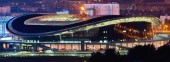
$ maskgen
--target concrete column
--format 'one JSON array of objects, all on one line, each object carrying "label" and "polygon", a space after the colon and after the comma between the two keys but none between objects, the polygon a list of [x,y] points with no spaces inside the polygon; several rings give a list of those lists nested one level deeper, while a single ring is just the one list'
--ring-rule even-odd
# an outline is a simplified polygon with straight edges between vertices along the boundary
[{"label": "concrete column", "polygon": [[71,50],[73,50],[73,45],[71,43]]},{"label": "concrete column", "polygon": [[100,50],[101,48],[101,44],[99,44],[100,46]]},{"label": "concrete column", "polygon": [[73,35],[75,34],[71,33],[71,37],[75,36]]},{"label": "concrete column", "polygon": [[81,51],[85,51],[84,46],[84,41],[81,41]]},{"label": "concrete column", "polygon": [[87,50],[87,44],[85,44],[85,50]]},{"label": "concrete column", "polygon": [[37,47],[33,47],[33,49],[36,53],[38,50],[38,48]]},{"label": "concrete column", "polygon": [[3,45],[3,43],[0,43],[0,51],[3,51],[4,50]]},{"label": "concrete column", "polygon": [[60,50],[59,46],[61,45],[59,44],[57,44],[58,51],[59,50]]},{"label": "concrete column", "polygon": [[59,38],[61,42],[62,38],[61,34],[60,33]]},{"label": "concrete column", "polygon": [[106,47],[106,49],[109,49],[109,44],[107,42]]}]

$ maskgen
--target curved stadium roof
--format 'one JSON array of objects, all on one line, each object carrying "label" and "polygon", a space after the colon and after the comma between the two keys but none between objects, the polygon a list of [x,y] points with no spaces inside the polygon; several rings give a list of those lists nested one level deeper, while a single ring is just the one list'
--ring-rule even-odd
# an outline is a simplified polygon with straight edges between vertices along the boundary
[{"label": "curved stadium roof", "polygon": [[153,27],[158,27],[159,25],[159,19],[155,17],[138,16],[134,17],[127,17],[112,15],[100,16],[90,17],[79,15],[58,15],[50,14],[52,15],[42,14],[32,14],[28,15],[25,15],[17,17],[14,18],[10,20],[7,24],[7,30],[12,33],[16,35],[23,36],[39,36],[54,35],[58,35],[66,33],[72,33],[78,31],[88,30],[93,28],[106,26],[108,25],[121,23],[134,22],[139,22],[143,21],[152,23],[155,26]]}]

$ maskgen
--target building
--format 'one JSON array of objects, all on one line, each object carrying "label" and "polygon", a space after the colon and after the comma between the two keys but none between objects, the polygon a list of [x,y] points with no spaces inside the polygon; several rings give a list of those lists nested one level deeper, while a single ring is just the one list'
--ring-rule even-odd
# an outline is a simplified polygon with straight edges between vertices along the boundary
[{"label": "building", "polygon": [[56,14],[69,14],[69,11],[68,10],[65,10],[61,11],[57,11]]},{"label": "building", "polygon": [[162,23],[162,30],[167,32],[170,31],[170,26],[169,28],[170,22],[170,16],[166,15],[164,16],[160,16],[160,20]]},{"label": "building", "polygon": [[117,3],[113,3],[109,4],[84,4],[85,9],[85,13],[88,15],[92,15],[90,16],[97,15],[120,15],[120,11],[119,4]]},{"label": "building", "polygon": [[170,4],[170,1],[168,0],[164,0],[164,3],[169,4]]},{"label": "building", "polygon": [[167,22],[165,21],[170,20],[170,16],[166,15],[164,16],[160,16],[160,21],[163,22]]},{"label": "building", "polygon": [[11,13],[11,7],[9,6],[3,6],[5,7],[0,7],[0,14],[2,15],[3,13],[3,15]]},{"label": "building", "polygon": [[7,31],[5,27],[6,27],[6,23],[11,19],[14,17],[10,16],[0,16],[0,37],[4,37],[9,36],[9,32]]},{"label": "building", "polygon": [[[99,50],[103,50],[103,49],[115,47],[115,45],[120,46],[132,47],[139,43],[135,43],[135,45],[131,44],[133,43],[128,44],[130,40],[131,41],[136,41],[140,40],[151,39],[155,35],[152,29],[154,28],[158,28],[160,23],[158,18],[154,17],[148,17],[144,16],[132,17],[113,15],[98,16],[90,17],[92,16],[72,15],[57,15],[53,14],[49,15],[43,14],[32,14],[30,15],[26,15],[20,16],[10,20],[7,24],[7,28],[10,33],[12,33],[15,40],[20,40],[22,44],[19,46],[23,48],[22,49],[26,48],[27,49],[32,49],[39,50],[52,48],[58,51],[68,51],[73,50],[80,51],[84,51],[91,50],[89,51]],[[145,42],[141,42],[138,44],[151,44],[151,42],[147,43]],[[166,42],[161,41],[161,46],[162,45],[166,43]],[[138,26],[136,26],[140,23],[142,25]],[[158,45],[159,41],[158,43],[155,43],[155,45]],[[121,44],[124,43],[125,41],[125,44]]]},{"label": "building", "polygon": [[[6,24],[9,20],[13,18],[12,16],[0,16],[0,41],[5,40],[11,39],[11,35],[9,33],[6,28]],[[4,50],[3,43],[0,42],[0,50]]]}]

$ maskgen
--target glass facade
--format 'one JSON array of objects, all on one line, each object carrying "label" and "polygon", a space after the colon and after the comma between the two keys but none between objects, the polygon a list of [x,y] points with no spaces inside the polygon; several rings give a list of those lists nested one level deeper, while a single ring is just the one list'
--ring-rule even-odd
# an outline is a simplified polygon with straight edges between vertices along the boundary
[{"label": "glass facade", "polygon": [[0,16],[0,36],[4,36],[2,37],[7,36],[9,35],[9,33],[6,29],[6,23],[13,17],[11,16]]},{"label": "glass facade", "polygon": [[104,51],[106,49],[111,48],[115,48],[119,50],[124,49],[122,50],[129,48],[131,48],[137,45],[146,45],[151,44],[155,46],[157,48],[168,43],[170,41],[166,40],[164,41],[156,41],[152,42],[148,41],[132,42],[125,42],[109,43],[82,43],[84,44],[78,43],[4,43],[0,46],[5,50],[3,51],[16,51],[14,50],[19,51],[36,51],[40,52],[42,51],[44,52],[46,50],[61,51],[69,52],[74,51],[74,52],[85,51],[93,52],[98,51]]}]

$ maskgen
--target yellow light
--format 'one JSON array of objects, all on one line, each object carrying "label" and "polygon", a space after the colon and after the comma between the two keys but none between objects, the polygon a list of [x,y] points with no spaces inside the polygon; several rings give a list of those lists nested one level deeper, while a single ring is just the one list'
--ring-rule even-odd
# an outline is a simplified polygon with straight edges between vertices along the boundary
[{"label": "yellow light", "polygon": [[80,8],[83,12],[85,9],[84,7],[80,7]]}]

